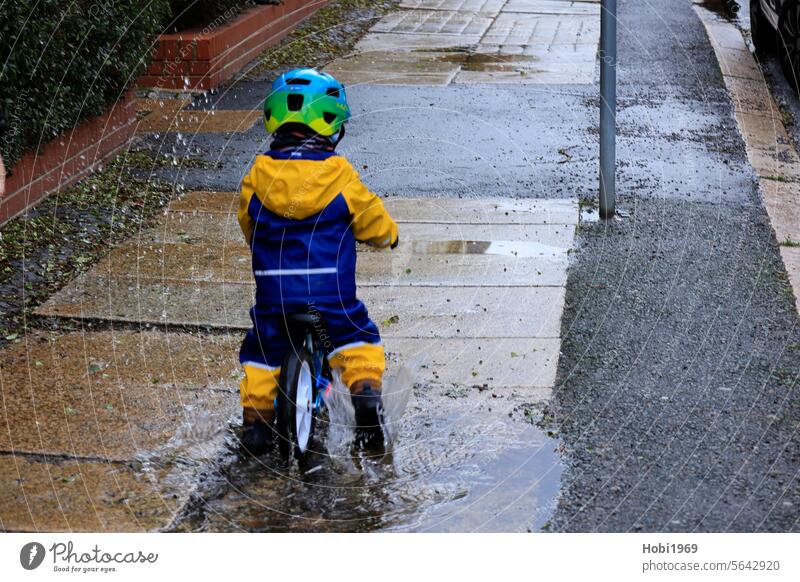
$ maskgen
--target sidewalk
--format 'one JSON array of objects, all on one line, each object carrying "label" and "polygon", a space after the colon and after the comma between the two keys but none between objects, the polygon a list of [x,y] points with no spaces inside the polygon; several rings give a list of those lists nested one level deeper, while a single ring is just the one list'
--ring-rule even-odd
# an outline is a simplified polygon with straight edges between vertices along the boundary
[{"label": "sidewalk", "polygon": [[360,249],[358,274],[361,293],[386,341],[391,368],[419,357],[423,363],[396,450],[386,463],[342,467],[333,461],[303,478],[268,459],[237,459],[227,423],[237,424],[238,349],[253,291],[248,255],[234,217],[238,182],[254,156],[269,146],[258,112],[270,75],[238,82],[192,103],[143,103],[142,143],[154,152],[190,156],[204,163],[158,169],[152,175],[185,187],[155,228],[137,233],[40,307],[39,316],[62,330],[30,333],[1,353],[4,434],[0,436],[3,491],[0,495],[0,527],[11,530],[346,531],[797,531],[800,504],[797,373],[800,368],[800,331],[792,288],[759,186],[766,177],[756,161],[780,164],[784,144],[754,147],[738,129],[734,73],[717,65],[713,45],[690,0],[662,4],[633,0],[620,5],[618,187],[622,220],[593,223],[590,203],[597,191],[597,3],[562,0],[409,0],[373,27],[356,48],[327,67],[346,81],[354,116],[340,149],[400,221],[401,246],[394,254]]},{"label": "sidewalk", "polygon": [[[37,315],[82,320],[82,330],[55,337],[36,336],[4,354],[2,367],[18,375],[3,377],[18,389],[6,393],[5,421],[12,427],[0,449],[23,481],[0,506],[1,527],[13,530],[158,529],[172,526],[179,512],[185,512],[201,476],[231,445],[223,430],[229,421],[237,423],[237,345],[247,326],[253,288],[248,252],[235,221],[237,192],[194,189],[204,181],[176,173],[189,193],[171,204],[160,224],[122,244],[42,306]],[[391,373],[399,363],[422,362],[415,410],[444,396],[459,390],[458,415],[473,410],[459,437],[504,425],[500,442],[486,436],[473,447],[474,462],[455,466],[452,476],[481,500],[479,483],[465,471],[474,463],[485,465],[493,479],[504,480],[508,462],[526,448],[538,475],[559,474],[552,444],[529,428],[535,405],[551,398],[558,360],[567,266],[579,217],[577,199],[510,198],[492,190],[471,192],[469,200],[454,196],[453,185],[473,187],[452,169],[440,174],[451,183],[422,197],[386,197],[387,207],[400,224],[402,245],[393,253],[359,250],[358,276],[362,297],[383,333]],[[409,40],[445,49],[453,43],[477,44],[475,54],[448,66],[448,79],[472,84],[524,76],[526,83],[591,82],[597,38],[597,6],[568,1],[485,2],[474,10],[469,3],[416,5],[383,18],[356,48],[357,55],[333,63],[330,69],[350,83],[368,73],[383,76],[382,58],[398,73],[389,93],[430,79],[419,65],[430,61],[431,53],[410,50],[396,62],[383,49],[406,47]],[[155,143],[172,135],[180,148],[186,137],[212,152],[216,143],[236,152],[235,141],[260,150],[264,139],[257,106],[242,109],[263,84],[259,80],[238,83],[220,96],[212,110],[182,110],[189,102],[143,102],[140,108],[153,112],[143,118],[138,130]],[[386,132],[363,127],[357,114],[348,143],[351,149],[384,143]],[[464,528],[498,515],[497,500],[486,499],[449,527]],[[401,167],[386,167],[375,176],[364,162],[362,177],[384,194],[380,179]],[[508,515],[484,529],[524,529],[529,522]],[[351,86],[351,99],[357,108],[379,105],[358,86]],[[523,516],[541,515],[535,523],[543,524],[548,506],[531,497]],[[575,71],[558,62],[567,54],[577,54]],[[236,156],[233,172],[240,174],[248,164]],[[405,445],[425,449],[434,443],[410,441]],[[395,181],[390,193],[403,193],[403,182]],[[238,109],[225,108],[224,102],[237,102]],[[470,61],[493,61],[479,68]],[[436,475],[421,475],[422,484]],[[33,407],[35,418],[24,418]],[[449,403],[435,406],[447,412]]]}]

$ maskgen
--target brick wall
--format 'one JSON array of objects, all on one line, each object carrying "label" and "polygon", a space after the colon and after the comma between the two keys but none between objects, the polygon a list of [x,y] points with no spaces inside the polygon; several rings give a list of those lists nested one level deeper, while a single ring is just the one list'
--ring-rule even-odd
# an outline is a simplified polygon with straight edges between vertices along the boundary
[{"label": "brick wall", "polygon": [[134,93],[130,91],[105,114],[86,121],[42,146],[38,151],[28,152],[11,167],[12,176],[6,180],[6,194],[0,201],[0,225],[19,214],[51,192],[65,188],[79,180],[96,164],[114,155],[129,142],[136,128],[136,101]]}]

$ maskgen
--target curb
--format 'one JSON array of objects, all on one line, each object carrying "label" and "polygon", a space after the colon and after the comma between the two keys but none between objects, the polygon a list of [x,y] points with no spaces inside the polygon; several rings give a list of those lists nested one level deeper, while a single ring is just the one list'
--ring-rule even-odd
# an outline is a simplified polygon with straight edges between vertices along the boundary
[{"label": "curb", "polygon": [[715,53],[727,89],[734,104],[736,121],[746,147],[747,157],[756,174],[760,192],[779,246],[781,256],[794,294],[796,310],[800,313],[800,158],[783,123],[782,115],[771,93],[761,70],[737,26],[696,3],[693,8],[703,24]]}]

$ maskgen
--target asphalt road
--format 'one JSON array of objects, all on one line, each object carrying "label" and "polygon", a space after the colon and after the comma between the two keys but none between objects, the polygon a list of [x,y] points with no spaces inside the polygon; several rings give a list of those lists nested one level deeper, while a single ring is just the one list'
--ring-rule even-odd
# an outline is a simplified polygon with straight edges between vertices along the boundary
[{"label": "asphalt road", "polygon": [[[620,134],[632,133],[642,119],[624,114],[636,108],[673,107],[687,113],[703,111],[706,129],[691,165],[705,175],[697,180],[689,170],[683,184],[660,175],[620,176],[620,207],[631,215],[610,225],[584,227],[580,236],[582,246],[569,276],[559,383],[550,413],[565,445],[568,468],[562,482],[562,494],[551,528],[564,531],[798,531],[800,527],[800,459],[798,377],[800,366],[800,331],[792,297],[769,223],[749,169],[713,52],[689,2],[654,3],[631,0],[620,4]],[[630,139],[646,152],[655,137],[642,131]],[[685,139],[698,138],[696,125],[688,125],[678,133]],[[619,161],[629,169],[623,150]],[[711,192],[699,194],[711,182]]]}]

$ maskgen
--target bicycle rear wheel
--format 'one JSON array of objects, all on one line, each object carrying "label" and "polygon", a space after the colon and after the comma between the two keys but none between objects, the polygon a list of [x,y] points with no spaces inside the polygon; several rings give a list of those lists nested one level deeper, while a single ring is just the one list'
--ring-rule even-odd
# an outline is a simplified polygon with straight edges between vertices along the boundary
[{"label": "bicycle rear wheel", "polygon": [[291,457],[292,451],[302,467],[309,450],[316,425],[315,408],[315,383],[312,357],[305,348],[290,352],[285,359],[281,372],[280,387],[277,402],[276,416],[279,440],[279,450],[285,461]]}]

